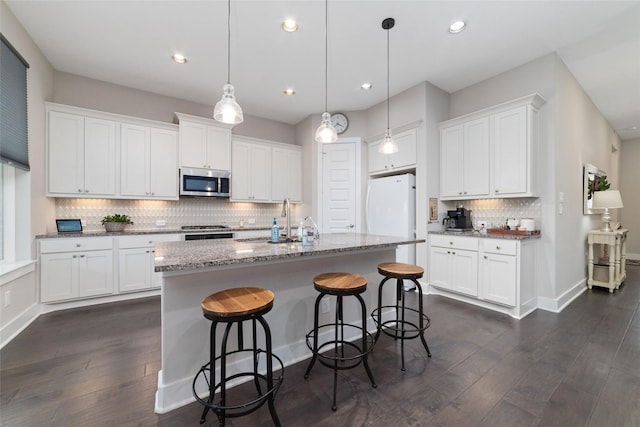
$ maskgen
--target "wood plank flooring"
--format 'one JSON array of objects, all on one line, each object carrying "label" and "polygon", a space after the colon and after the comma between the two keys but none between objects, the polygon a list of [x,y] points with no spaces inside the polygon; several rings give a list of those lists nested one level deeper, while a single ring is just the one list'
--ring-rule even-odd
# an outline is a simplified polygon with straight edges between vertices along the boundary
[{"label": "wood plank flooring", "polygon": [[[428,359],[418,339],[406,342],[406,373],[400,371],[399,343],[384,335],[369,359],[378,387],[372,389],[362,366],[339,373],[337,412],[331,411],[332,371],[316,364],[308,380],[302,379],[307,361],[285,368],[285,380],[275,402],[283,426],[427,426],[640,426],[640,266],[629,266],[627,281],[614,295],[603,288],[585,292],[560,314],[538,310],[521,321],[441,297],[428,296],[425,303],[432,323],[426,334],[433,357]],[[161,416],[154,413],[154,397],[160,365],[160,299],[152,298],[44,314],[0,352],[0,426],[198,426],[201,407],[194,403]],[[228,426],[272,426],[266,406],[254,414],[227,421]],[[215,415],[209,414],[206,425],[218,425]]]}]

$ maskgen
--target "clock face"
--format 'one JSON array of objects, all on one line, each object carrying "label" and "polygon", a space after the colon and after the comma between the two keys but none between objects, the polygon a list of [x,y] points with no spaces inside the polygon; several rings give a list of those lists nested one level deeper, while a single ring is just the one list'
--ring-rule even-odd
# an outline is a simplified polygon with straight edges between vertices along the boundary
[{"label": "clock face", "polygon": [[341,113],[336,113],[331,116],[331,123],[334,127],[336,130],[337,134],[341,134],[347,130],[348,126],[348,121],[347,116]]}]

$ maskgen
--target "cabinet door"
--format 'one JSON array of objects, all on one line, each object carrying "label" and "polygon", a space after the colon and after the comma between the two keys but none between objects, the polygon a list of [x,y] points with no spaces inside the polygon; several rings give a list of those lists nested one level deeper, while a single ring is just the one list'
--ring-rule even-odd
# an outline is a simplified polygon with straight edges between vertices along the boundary
[{"label": "cabinet door", "polygon": [[451,289],[451,252],[449,249],[440,247],[430,247],[430,261],[429,276],[430,284],[436,286],[447,289]]},{"label": "cabinet door", "polygon": [[116,192],[116,123],[113,121],[94,118],[86,116],[84,124],[84,193],[99,196],[114,196]]},{"label": "cabinet door", "polygon": [[252,201],[262,201],[266,202],[271,200],[271,147],[258,144],[251,144],[250,149],[250,182]]},{"label": "cabinet door", "polygon": [[207,163],[209,168],[221,170],[231,170],[231,130],[227,129],[218,128],[211,126],[207,126]]},{"label": "cabinet door", "polygon": [[478,252],[456,249],[452,249],[451,282],[451,289],[457,292],[473,296],[478,296]]},{"label": "cabinet door", "polygon": [[441,197],[457,197],[462,196],[463,188],[463,142],[463,126],[459,125],[440,130],[441,139],[440,152],[440,175]]},{"label": "cabinet door", "polygon": [[84,297],[113,294],[113,252],[109,250],[101,251],[88,251],[79,254],[78,287],[78,297]]},{"label": "cabinet door", "polygon": [[41,302],[50,302],[69,299],[77,297],[78,293],[78,256],[73,253],[49,253],[51,254],[41,254],[40,262]]},{"label": "cabinet door", "polygon": [[302,153],[297,150],[291,150],[283,148],[272,148],[272,174],[271,197],[273,201],[281,201],[288,196],[292,202],[302,202]]},{"label": "cabinet door", "polygon": [[47,161],[48,169],[48,193],[56,195],[61,194],[84,194],[84,117],[82,116],[54,111],[49,111],[48,116],[48,157]]},{"label": "cabinet door", "polygon": [[247,143],[235,141],[232,147],[232,171],[231,188],[231,199],[234,201],[251,201],[250,186],[250,145]]},{"label": "cabinet door", "polygon": [[378,151],[379,147],[383,140],[368,144],[368,170],[370,174],[388,171],[388,159],[389,155],[379,153]]},{"label": "cabinet door", "polygon": [[490,191],[490,172],[489,117],[479,119],[464,123],[463,128],[464,139],[463,168],[463,195],[468,196],[488,195]]},{"label": "cabinet door", "polygon": [[150,131],[149,127],[123,123],[121,126],[121,195],[126,196],[148,196],[150,191],[149,178],[149,151]]},{"label": "cabinet door", "polygon": [[119,292],[125,292],[136,291],[150,288],[151,281],[152,267],[150,261],[152,248],[119,249]]},{"label": "cabinet door", "polygon": [[483,265],[482,286],[484,299],[513,307],[516,305],[516,256],[512,256],[495,254],[485,254],[483,257]]},{"label": "cabinet door", "polygon": [[408,169],[416,166],[417,144],[417,133],[416,129],[410,129],[410,130],[399,133],[393,137],[398,145],[398,152],[390,156],[389,165],[391,169]]},{"label": "cabinet door", "polygon": [[150,196],[153,198],[178,199],[178,176],[177,153],[177,132],[170,130],[151,128],[150,133],[149,168]]},{"label": "cabinet door", "polygon": [[516,109],[493,115],[493,149],[494,171],[494,191],[496,195],[526,193],[528,189],[528,166],[527,107],[523,106]]},{"label": "cabinet door", "polygon": [[209,168],[207,157],[207,137],[208,127],[203,124],[190,122],[181,120],[179,125],[180,139],[180,167]]}]

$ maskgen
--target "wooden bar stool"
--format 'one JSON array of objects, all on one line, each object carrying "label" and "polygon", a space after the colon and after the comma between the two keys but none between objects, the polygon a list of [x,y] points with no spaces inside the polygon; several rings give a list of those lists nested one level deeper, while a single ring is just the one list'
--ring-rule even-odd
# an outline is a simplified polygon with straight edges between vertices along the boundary
[{"label": "wooden bar stool", "polygon": [[[283,380],[283,365],[281,359],[272,353],[272,346],[270,328],[263,316],[273,308],[274,292],[265,289],[249,287],[242,287],[221,291],[208,296],[201,303],[204,317],[211,320],[210,337],[210,361],[200,369],[193,381],[192,388],[194,396],[204,407],[200,422],[204,423],[210,409],[218,416],[220,426],[224,426],[226,418],[240,417],[257,410],[266,402],[275,426],[281,426],[274,404],[275,396]],[[257,394],[242,402],[227,402],[227,382],[244,377],[253,378]],[[227,375],[227,356],[243,353],[251,354],[252,370]],[[244,348],[243,324],[246,320],[252,322],[252,348]],[[219,324],[225,324],[220,355],[216,354],[216,329]],[[237,350],[228,350],[229,337],[233,325],[237,326]],[[257,342],[257,323],[262,326],[266,350],[259,348]],[[280,364],[280,377],[273,378],[273,359]],[[260,356],[263,352],[266,365],[266,373],[259,372]],[[266,383],[266,389],[262,391],[261,382]],[[219,392],[218,401],[214,399]],[[238,360],[237,355],[234,360]]]},{"label": "wooden bar stool", "polygon": [[[373,346],[373,337],[366,329],[367,316],[365,303],[360,294],[366,291],[367,281],[363,276],[349,273],[325,273],[314,277],[313,281],[315,289],[320,292],[315,302],[314,319],[314,328],[306,336],[306,342],[313,355],[304,375],[306,380],[317,359],[322,364],[334,370],[333,397],[332,411],[337,411],[337,378],[338,370],[352,369],[362,363],[371,382],[373,389],[377,387],[368,363],[367,356]],[[344,323],[343,310],[343,300],[344,296],[355,296],[360,303],[362,327]],[[319,309],[321,301],[326,295],[336,296],[335,322],[319,325]],[[355,330],[361,334],[360,343],[350,341],[344,333],[345,329],[350,330]],[[320,344],[319,336],[323,330],[333,334],[332,338]],[[324,348],[333,349],[323,354]]]},{"label": "wooden bar stool", "polygon": [[[377,341],[381,332],[401,340],[401,355],[402,363],[401,370],[405,372],[404,340],[420,337],[428,357],[432,357],[423,332],[430,326],[430,318],[423,313],[423,296],[421,286],[417,279],[423,277],[424,269],[416,265],[390,262],[378,264],[378,272],[384,277],[379,286],[378,293],[378,308],[372,312],[372,316],[377,326],[377,331],[375,339]],[[418,294],[418,310],[405,306],[404,280],[411,280],[416,287]],[[396,299],[395,306],[389,305],[383,305],[383,286],[391,278],[396,278]],[[382,309],[391,308],[395,309],[395,318],[382,322]],[[406,313],[416,313],[418,319],[417,324],[406,318]]]}]

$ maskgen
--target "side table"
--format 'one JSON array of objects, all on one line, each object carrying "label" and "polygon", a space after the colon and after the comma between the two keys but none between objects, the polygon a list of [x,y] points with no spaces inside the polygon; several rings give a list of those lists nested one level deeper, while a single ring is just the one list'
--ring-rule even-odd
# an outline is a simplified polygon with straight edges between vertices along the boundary
[{"label": "side table", "polygon": [[[590,231],[588,234],[588,276],[587,285],[590,290],[594,286],[607,287],[610,293],[614,292],[626,278],[626,241],[628,229],[620,229],[612,232],[597,230]],[[598,265],[606,249],[608,253],[608,260],[606,266]],[[602,277],[597,272],[604,267],[608,267],[608,276]],[[598,257],[594,266],[594,251],[597,251]]]}]

